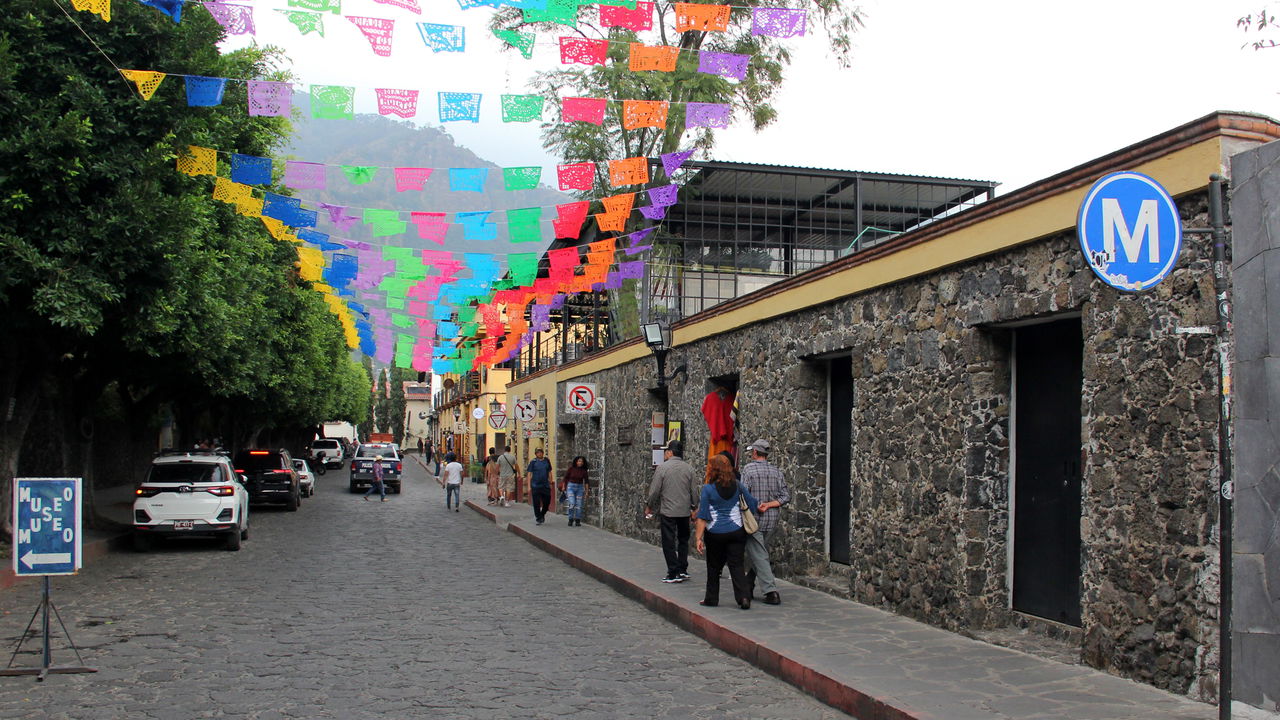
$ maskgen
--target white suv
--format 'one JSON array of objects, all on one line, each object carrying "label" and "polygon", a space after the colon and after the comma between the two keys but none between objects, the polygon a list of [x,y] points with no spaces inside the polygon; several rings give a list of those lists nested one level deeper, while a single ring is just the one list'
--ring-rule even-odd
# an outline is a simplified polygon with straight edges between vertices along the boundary
[{"label": "white suv", "polygon": [[223,538],[226,550],[239,550],[243,539],[248,538],[248,495],[227,456],[207,451],[168,451],[154,459],[145,480],[135,491],[134,514],[134,545],[139,552],[149,549],[154,538],[180,536],[214,536]]}]

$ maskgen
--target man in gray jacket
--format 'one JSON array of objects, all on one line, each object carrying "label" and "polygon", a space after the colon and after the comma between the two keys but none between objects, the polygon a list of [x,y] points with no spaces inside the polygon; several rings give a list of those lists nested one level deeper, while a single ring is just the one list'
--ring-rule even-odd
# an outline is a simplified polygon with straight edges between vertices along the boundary
[{"label": "man in gray jacket", "polygon": [[664,461],[656,468],[649,490],[645,515],[651,515],[656,506],[660,517],[661,539],[667,571],[663,583],[679,583],[688,579],[688,548],[691,518],[697,511],[701,487],[692,468],[683,458],[683,447],[681,441],[671,441],[664,449]]}]

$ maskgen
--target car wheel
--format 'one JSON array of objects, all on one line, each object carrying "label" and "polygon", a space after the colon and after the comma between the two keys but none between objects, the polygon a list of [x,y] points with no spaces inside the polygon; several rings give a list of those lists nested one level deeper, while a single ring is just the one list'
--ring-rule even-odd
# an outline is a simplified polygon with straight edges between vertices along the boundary
[{"label": "car wheel", "polygon": [[286,503],[285,508],[288,511],[292,512],[297,510],[299,505],[299,496],[296,494],[292,494]]},{"label": "car wheel", "polygon": [[224,541],[224,549],[231,551],[239,551],[241,548],[242,533],[238,530],[234,530],[227,534]]},{"label": "car wheel", "polygon": [[152,547],[152,537],[146,534],[139,532],[135,532],[132,537],[132,542],[134,550],[138,552],[148,552]]},{"label": "car wheel", "polygon": [[239,537],[244,540],[249,538],[249,526],[246,524],[241,527],[239,533]]},{"label": "car wheel", "polygon": [[354,479],[351,479],[349,483],[350,493],[354,493],[358,492],[358,485]]}]

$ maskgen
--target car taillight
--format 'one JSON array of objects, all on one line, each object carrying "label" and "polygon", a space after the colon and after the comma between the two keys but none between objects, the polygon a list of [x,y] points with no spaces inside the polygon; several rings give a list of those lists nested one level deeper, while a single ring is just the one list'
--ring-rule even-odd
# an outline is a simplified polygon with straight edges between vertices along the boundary
[{"label": "car taillight", "polygon": [[395,471],[397,472],[401,472],[402,470],[402,463],[398,462],[397,462],[395,467]]},{"label": "car taillight", "polygon": [[278,469],[273,471],[276,474],[291,474],[293,471],[285,469]]},{"label": "car taillight", "polygon": [[140,486],[135,491],[135,495],[139,497],[152,497],[158,494],[162,491],[161,489],[152,487]]},{"label": "car taillight", "polygon": [[234,488],[231,486],[216,486],[214,487],[206,488],[205,491],[216,496],[232,496],[234,493]]},{"label": "car taillight", "polygon": [[251,455],[266,455],[270,454],[269,451],[249,451],[250,456]]}]

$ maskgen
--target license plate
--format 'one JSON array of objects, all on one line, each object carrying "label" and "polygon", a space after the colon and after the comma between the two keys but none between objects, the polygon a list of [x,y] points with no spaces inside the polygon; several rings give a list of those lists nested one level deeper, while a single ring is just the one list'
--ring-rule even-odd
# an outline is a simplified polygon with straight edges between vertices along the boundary
[{"label": "license plate", "polygon": [[189,530],[193,529],[194,524],[194,520],[175,520],[174,523],[174,530]]}]

